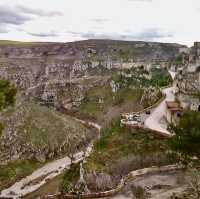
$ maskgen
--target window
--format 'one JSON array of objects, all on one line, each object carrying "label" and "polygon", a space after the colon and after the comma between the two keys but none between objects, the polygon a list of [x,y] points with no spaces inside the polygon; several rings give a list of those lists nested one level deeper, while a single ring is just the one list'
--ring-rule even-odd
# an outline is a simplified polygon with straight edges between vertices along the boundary
[{"label": "window", "polygon": [[179,118],[181,117],[181,113],[179,111],[177,114],[178,119]]}]

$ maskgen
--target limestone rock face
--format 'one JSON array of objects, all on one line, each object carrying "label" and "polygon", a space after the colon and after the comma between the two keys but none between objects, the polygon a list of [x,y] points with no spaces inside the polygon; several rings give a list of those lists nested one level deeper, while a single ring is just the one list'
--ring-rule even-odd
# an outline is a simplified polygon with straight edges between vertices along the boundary
[{"label": "limestone rock face", "polygon": [[119,88],[119,84],[114,82],[113,79],[110,83],[111,88],[113,93],[116,93],[117,92]]},{"label": "limestone rock face", "polygon": [[157,99],[158,101],[162,95],[161,91],[159,89],[152,87],[144,89],[144,91],[143,95],[141,99],[141,104],[145,107],[147,107],[155,103],[156,103]]},{"label": "limestone rock face", "polygon": [[35,157],[36,157],[36,160],[43,163],[46,161],[46,157],[44,153],[38,152]]},{"label": "limestone rock face", "polygon": [[[11,160],[22,159],[36,159],[42,162],[48,158],[52,158],[62,153],[66,153],[69,148],[70,143],[81,145],[82,142],[87,142],[89,138],[85,128],[76,124],[72,120],[66,121],[53,109],[49,111],[43,105],[59,108],[62,106],[70,110],[79,108],[85,97],[85,93],[91,88],[95,86],[101,86],[106,84],[110,84],[109,77],[116,71],[133,66],[158,62],[166,62],[172,59],[179,53],[179,49],[183,45],[173,44],[167,44],[143,42],[131,42],[103,40],[90,40],[85,41],[66,43],[38,43],[20,44],[0,44],[0,79],[7,79],[15,83],[23,100],[16,107],[1,115],[0,119],[6,127],[0,137],[0,163],[5,163]],[[151,101],[157,94],[148,93],[143,99],[150,98]],[[112,82],[111,85],[113,93],[117,91],[118,86]],[[101,97],[98,103],[103,103]]]},{"label": "limestone rock face", "polygon": [[[92,76],[103,76],[108,73],[112,74],[112,69],[120,70],[123,68],[137,67],[139,65],[149,65],[149,63],[160,62],[164,63],[174,58],[179,53],[179,49],[185,47],[178,44],[171,44],[144,42],[131,42],[104,40],[89,40],[85,41],[66,43],[50,43],[6,44],[0,44],[0,78],[8,79],[15,83],[19,89],[25,93],[29,98],[36,98],[53,105],[60,103],[60,93],[67,93],[66,88],[68,84],[77,84],[76,89],[72,92],[77,94],[76,100],[72,99],[73,104],[69,105],[79,106],[80,102],[83,97],[81,93],[84,90],[77,83],[83,77],[88,78]],[[72,96],[70,97],[65,97],[65,100],[69,98],[75,98]],[[114,87],[113,91],[117,89]]]}]

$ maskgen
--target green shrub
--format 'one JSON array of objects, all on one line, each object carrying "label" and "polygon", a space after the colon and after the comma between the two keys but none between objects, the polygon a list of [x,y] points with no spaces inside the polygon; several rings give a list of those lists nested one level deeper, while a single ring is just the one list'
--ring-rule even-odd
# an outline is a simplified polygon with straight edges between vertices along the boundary
[{"label": "green shrub", "polygon": [[63,180],[61,187],[61,190],[65,192],[69,192],[74,191],[74,188],[75,184],[78,180],[80,176],[80,164],[78,163],[76,164],[72,164],[70,168],[71,169],[66,170],[64,175]]},{"label": "green shrub", "polygon": [[2,133],[2,132],[4,128],[4,126],[1,122],[0,125],[0,137]]},{"label": "green shrub", "polygon": [[0,80],[0,109],[1,111],[4,107],[5,108],[10,105],[14,105],[15,101],[15,98],[17,91],[16,87],[7,80]]}]

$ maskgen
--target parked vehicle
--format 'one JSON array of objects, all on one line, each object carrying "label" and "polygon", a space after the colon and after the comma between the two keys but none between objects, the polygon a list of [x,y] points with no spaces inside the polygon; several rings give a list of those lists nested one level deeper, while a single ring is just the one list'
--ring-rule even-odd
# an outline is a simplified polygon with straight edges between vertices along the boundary
[{"label": "parked vehicle", "polygon": [[151,113],[150,109],[149,111],[148,109],[146,112],[147,115],[150,115]]}]

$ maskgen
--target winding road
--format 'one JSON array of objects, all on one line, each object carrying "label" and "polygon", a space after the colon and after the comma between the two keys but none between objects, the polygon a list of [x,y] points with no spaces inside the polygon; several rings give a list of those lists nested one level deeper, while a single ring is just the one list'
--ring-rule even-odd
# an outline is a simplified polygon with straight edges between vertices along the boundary
[{"label": "winding road", "polygon": [[[163,118],[167,117],[166,116],[166,101],[174,101],[175,97],[173,91],[173,86],[168,88],[167,88],[163,90],[163,95],[164,93],[166,97],[165,98],[159,105],[159,106],[155,108],[155,109],[150,116],[146,119],[144,123],[146,128],[148,128],[152,130],[158,131],[162,133],[168,134],[172,134],[167,130],[167,124],[163,123],[162,122]],[[170,74],[173,80],[174,80],[176,73],[171,71],[169,71]]]}]

